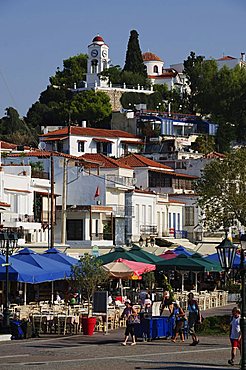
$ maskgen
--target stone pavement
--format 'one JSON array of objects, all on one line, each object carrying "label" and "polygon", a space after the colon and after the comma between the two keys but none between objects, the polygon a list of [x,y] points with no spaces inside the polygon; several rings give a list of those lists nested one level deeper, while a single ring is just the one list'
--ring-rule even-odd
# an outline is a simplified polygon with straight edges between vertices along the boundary
[{"label": "stone pavement", "polygon": [[[49,335],[26,340],[4,342],[0,343],[0,369],[8,370],[17,369],[25,369],[53,370],[57,369],[62,370],[88,369],[97,370],[120,370],[155,369],[168,370],[191,369],[220,370],[228,369],[229,365],[227,364],[230,354],[230,344],[227,336],[215,337],[200,337],[200,342],[198,346],[194,347],[189,347],[190,339],[183,342],[172,343],[170,340],[161,339],[150,342],[145,342],[139,341],[136,346],[120,346],[124,336],[124,327],[116,330],[110,331],[108,335],[96,332],[93,336],[76,335],[59,337]],[[230,314],[234,304],[227,305],[229,306],[215,308],[202,313],[207,316]],[[239,362],[239,356],[236,361]]]}]

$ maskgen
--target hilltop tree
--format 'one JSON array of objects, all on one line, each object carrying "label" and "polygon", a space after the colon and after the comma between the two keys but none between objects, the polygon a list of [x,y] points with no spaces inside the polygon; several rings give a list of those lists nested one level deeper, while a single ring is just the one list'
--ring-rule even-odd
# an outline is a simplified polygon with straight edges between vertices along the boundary
[{"label": "hilltop tree", "polygon": [[234,222],[240,222],[242,226],[246,226],[246,175],[245,171],[246,161],[246,149],[242,148],[227,155],[225,159],[221,160],[216,159],[207,164],[200,179],[197,182],[196,191],[199,197],[198,204],[201,208],[203,213],[203,222],[208,229],[213,230],[220,228],[226,229],[236,223]]},{"label": "hilltop tree", "polygon": [[202,136],[198,136],[195,142],[192,143],[191,147],[192,149],[201,153],[207,154],[213,152],[215,149],[215,141],[214,137],[208,135],[204,135]]},{"label": "hilltop tree", "polygon": [[50,81],[52,85],[48,86],[46,90],[41,93],[38,101],[32,105],[27,114],[27,122],[39,131],[41,125],[65,125],[72,122],[76,123],[87,119],[89,123],[93,123],[109,119],[111,112],[111,107],[108,95],[102,92],[84,91],[78,93],[73,91],[74,82],[79,87],[85,79],[87,64],[87,56],[83,54],[80,54],[63,61],[64,68],[62,71],[58,70],[54,76],[50,77]]},{"label": "hilltop tree", "polygon": [[190,110],[190,113],[195,113],[199,112],[203,114],[205,113],[209,113],[211,104],[214,104],[213,86],[216,79],[217,69],[217,63],[213,60],[207,60],[205,61],[203,56],[196,56],[194,52],[191,52],[187,59],[184,62],[184,72],[187,78],[190,89],[190,93],[188,97]]},{"label": "hilltop tree", "polygon": [[71,117],[73,121],[79,122],[86,119],[89,123],[97,122],[106,119],[104,118],[109,118],[112,112],[112,108],[111,108],[109,96],[103,92],[96,92],[91,90],[87,90],[79,93],[76,93],[71,101],[68,106],[67,110],[70,110]]},{"label": "hilltop tree", "polygon": [[0,139],[6,141],[20,145],[33,145],[37,140],[37,135],[35,131],[31,129],[27,123],[25,122],[23,118],[20,118],[19,114],[15,108],[10,107],[6,109],[6,115],[0,119]]},{"label": "hilltop tree", "polygon": [[123,71],[127,71],[140,74],[146,78],[147,76],[145,65],[144,66],[141,50],[139,44],[138,36],[139,36],[136,30],[132,30],[130,33],[130,37],[128,42],[128,46],[127,48],[125,64],[123,70]]},{"label": "hilltop tree", "polygon": [[85,79],[86,74],[87,70],[87,58],[88,58],[86,54],[79,54],[75,56],[73,56],[63,61],[63,68],[62,72],[58,67],[55,75],[50,77],[50,81],[51,85],[67,87],[68,88],[73,88],[75,82],[77,86],[80,86],[81,84]]}]

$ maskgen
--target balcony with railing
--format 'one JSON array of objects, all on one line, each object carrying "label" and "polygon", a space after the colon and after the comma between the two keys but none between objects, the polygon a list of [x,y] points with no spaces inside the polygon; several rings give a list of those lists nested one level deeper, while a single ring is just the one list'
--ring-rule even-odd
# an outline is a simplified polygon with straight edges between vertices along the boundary
[{"label": "balcony with railing", "polygon": [[116,204],[106,204],[111,207],[112,207],[113,211],[113,213],[112,211],[114,217],[125,217],[125,206],[121,206]]},{"label": "balcony with railing", "polygon": [[141,234],[150,235],[158,235],[157,228],[157,226],[155,225],[140,225],[140,232]]},{"label": "balcony with railing", "polygon": [[136,183],[136,178],[122,176],[112,175],[106,175],[107,185],[109,187],[122,187],[120,186],[129,187],[134,187]]},{"label": "balcony with railing", "polygon": [[92,240],[96,241],[95,240],[101,241],[104,240],[112,240],[112,234],[110,233],[92,233]]},{"label": "balcony with railing", "polygon": [[38,170],[32,169],[31,176],[33,178],[48,179],[49,179],[49,173],[47,172],[42,171]]},{"label": "balcony with railing", "polygon": [[2,221],[3,226],[9,228],[17,228],[22,227],[27,230],[32,229],[39,229],[41,226],[40,222],[35,219],[34,215],[30,215],[24,214],[26,215],[16,214],[6,214],[5,213],[4,218]]}]

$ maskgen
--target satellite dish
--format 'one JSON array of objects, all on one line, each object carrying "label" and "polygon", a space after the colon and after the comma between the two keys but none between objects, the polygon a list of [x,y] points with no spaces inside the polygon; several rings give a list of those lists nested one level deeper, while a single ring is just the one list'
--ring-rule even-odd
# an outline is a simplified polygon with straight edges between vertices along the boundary
[{"label": "satellite dish", "polygon": [[41,150],[44,150],[46,147],[46,143],[45,142],[41,142],[38,144],[38,148]]}]

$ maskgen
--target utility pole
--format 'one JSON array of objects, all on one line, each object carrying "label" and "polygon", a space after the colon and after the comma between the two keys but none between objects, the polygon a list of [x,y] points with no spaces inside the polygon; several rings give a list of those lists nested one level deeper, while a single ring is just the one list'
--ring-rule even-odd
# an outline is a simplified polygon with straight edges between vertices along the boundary
[{"label": "utility pole", "polygon": [[61,218],[62,216],[61,231],[61,244],[65,245],[66,241],[66,220],[67,202],[67,167],[68,161],[65,157],[64,159],[63,170],[63,184],[62,203],[62,211]]},{"label": "utility pole", "polygon": [[55,204],[54,185],[54,160],[53,153],[51,153],[50,162],[51,160],[51,218],[50,216],[51,224],[51,231],[50,246],[48,247],[53,248],[54,246],[54,233],[55,215]]}]

